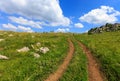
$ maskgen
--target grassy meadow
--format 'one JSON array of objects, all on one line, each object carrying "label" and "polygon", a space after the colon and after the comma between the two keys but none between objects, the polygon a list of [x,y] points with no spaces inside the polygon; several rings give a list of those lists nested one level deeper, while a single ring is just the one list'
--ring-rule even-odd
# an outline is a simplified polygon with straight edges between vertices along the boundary
[{"label": "grassy meadow", "polygon": [[[4,40],[0,42],[0,54],[9,57],[9,60],[0,60],[0,81],[39,81],[43,81],[50,73],[55,71],[57,68],[62,62],[67,53],[68,49],[68,44],[67,40],[68,36],[67,35],[59,34],[52,34],[43,33],[45,34],[35,33],[22,33],[10,32],[6,32],[0,31],[0,39],[4,39]],[[35,52],[37,51],[31,47],[34,46],[36,49],[42,47],[47,47],[51,50],[45,54],[38,53],[40,54],[40,58],[35,58],[33,55],[34,51]],[[17,50],[25,46],[30,48],[30,51],[26,52],[17,52]],[[36,43],[40,42],[40,47],[36,46]]]},{"label": "grassy meadow", "polygon": [[[21,32],[0,31],[0,39],[5,39],[2,41],[0,41],[0,55],[4,55],[8,57],[10,59],[6,60],[0,60],[0,81],[44,81],[49,75],[50,74],[54,72],[63,61],[66,56],[69,49],[68,44],[69,46],[67,39],[70,38],[74,44],[75,50],[73,57],[66,71],[60,79],[60,81],[88,81],[88,75],[87,64],[88,64],[86,56],[83,52],[79,45],[78,46],[77,40],[80,41],[88,47],[92,52],[94,57],[96,57],[97,62],[100,64],[100,69],[104,74],[107,78],[107,81],[119,81],[120,79],[120,32],[108,32],[100,34],[95,34],[91,35],[85,34],[80,34],[60,33],[23,33],[25,32],[19,33]],[[41,47],[48,47],[49,51],[45,54],[42,53],[37,51],[35,51]],[[18,52],[17,49],[19,49],[23,47],[28,47],[30,50],[27,52]],[[35,58],[33,54],[37,52],[40,56],[39,58]],[[35,44],[39,43],[39,45]]]},{"label": "grassy meadow", "polygon": [[120,32],[105,32],[107,33],[97,34],[89,35],[87,34],[75,35],[75,38],[85,44],[93,53],[97,60],[100,64],[101,70],[104,74],[107,77],[108,81],[120,81]]}]

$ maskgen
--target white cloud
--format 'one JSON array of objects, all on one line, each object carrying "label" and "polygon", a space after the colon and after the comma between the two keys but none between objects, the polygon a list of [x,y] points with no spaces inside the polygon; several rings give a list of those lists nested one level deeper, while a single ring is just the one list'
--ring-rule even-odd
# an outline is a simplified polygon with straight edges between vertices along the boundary
[{"label": "white cloud", "polygon": [[60,9],[59,0],[0,0],[0,10],[7,13],[12,14],[16,14],[32,19],[39,20],[47,22],[52,26],[60,26],[58,25],[64,26],[68,26],[70,23],[70,19],[64,16],[61,7]]},{"label": "white cloud", "polygon": [[30,32],[34,32],[31,28],[22,26],[18,25],[20,26],[15,26],[9,23],[7,24],[2,24],[2,26],[3,28],[8,30],[17,31]]},{"label": "white cloud", "polygon": [[80,17],[79,19],[82,21],[93,24],[101,24],[110,23],[114,23],[118,20],[116,16],[119,16],[120,14],[120,12],[115,10],[113,7],[105,6],[101,6],[100,8],[94,9],[89,12],[86,14]]},{"label": "white cloud", "polygon": [[83,28],[84,26],[84,25],[80,23],[77,23],[73,25],[78,28]]},{"label": "white cloud", "polygon": [[36,28],[43,28],[41,26],[42,22],[35,22],[31,20],[28,20],[22,17],[16,18],[18,17],[10,16],[9,19],[14,22],[22,25],[30,26]]},{"label": "white cloud", "polygon": [[18,30],[20,31],[27,32],[34,32],[31,28],[22,26],[18,26]]},{"label": "white cloud", "polygon": [[16,31],[17,29],[17,27],[9,23],[7,24],[2,24],[2,27],[6,29]]},{"label": "white cloud", "polygon": [[55,31],[58,32],[68,32],[69,30],[69,28],[59,28]]}]

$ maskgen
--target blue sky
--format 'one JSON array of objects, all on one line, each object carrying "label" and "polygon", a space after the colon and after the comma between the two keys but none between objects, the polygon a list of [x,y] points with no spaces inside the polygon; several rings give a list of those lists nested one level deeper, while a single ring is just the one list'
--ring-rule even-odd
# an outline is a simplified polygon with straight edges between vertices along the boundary
[{"label": "blue sky", "polygon": [[100,26],[105,24],[106,23],[113,23],[120,22],[120,10],[119,6],[120,0],[1,0],[0,5],[0,30],[8,30],[24,32],[48,32],[52,31],[57,32],[73,32],[80,33],[88,31],[90,28]]}]

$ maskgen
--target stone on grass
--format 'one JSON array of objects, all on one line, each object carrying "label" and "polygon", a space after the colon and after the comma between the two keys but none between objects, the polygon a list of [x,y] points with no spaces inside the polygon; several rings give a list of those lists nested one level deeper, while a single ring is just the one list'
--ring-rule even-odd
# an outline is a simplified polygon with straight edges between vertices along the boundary
[{"label": "stone on grass", "polygon": [[12,34],[7,35],[10,37],[11,37],[14,35]]},{"label": "stone on grass", "polygon": [[36,37],[32,35],[32,38]]},{"label": "stone on grass", "polygon": [[27,47],[23,47],[23,48],[16,50],[19,52],[28,52],[30,49]]},{"label": "stone on grass", "polygon": [[49,50],[49,48],[47,47],[41,47],[40,50],[40,52],[44,54],[48,52]]},{"label": "stone on grass", "polygon": [[0,60],[8,60],[9,58],[7,56],[1,55],[0,56]]},{"label": "stone on grass", "polygon": [[4,39],[0,39],[0,43],[2,41],[4,41]]},{"label": "stone on grass", "polygon": [[39,54],[35,53],[33,54],[35,58],[39,58],[41,56]]},{"label": "stone on grass", "polygon": [[35,45],[40,46],[42,44],[39,42]]}]

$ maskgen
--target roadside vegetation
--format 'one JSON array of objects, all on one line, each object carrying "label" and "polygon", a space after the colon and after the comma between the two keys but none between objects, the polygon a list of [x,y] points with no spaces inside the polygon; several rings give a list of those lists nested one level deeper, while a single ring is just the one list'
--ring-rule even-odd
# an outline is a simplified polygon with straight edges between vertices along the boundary
[{"label": "roadside vegetation", "polygon": [[85,34],[81,34],[75,35],[75,38],[85,44],[93,53],[97,60],[101,65],[100,64],[101,70],[105,75],[107,77],[108,81],[119,81],[120,79],[120,33],[119,31],[117,32],[106,32],[105,34],[105,32],[101,34],[95,34],[91,35]]}]

